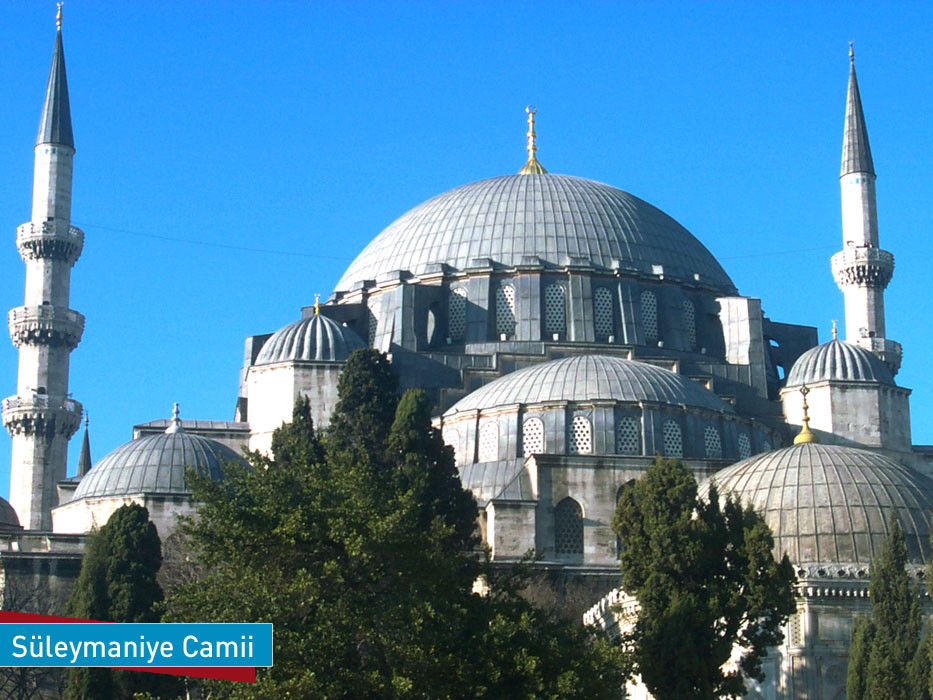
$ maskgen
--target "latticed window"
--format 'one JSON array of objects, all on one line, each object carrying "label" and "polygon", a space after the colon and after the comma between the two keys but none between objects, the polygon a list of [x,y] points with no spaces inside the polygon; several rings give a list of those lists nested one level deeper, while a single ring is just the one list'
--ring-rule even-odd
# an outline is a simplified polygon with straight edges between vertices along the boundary
[{"label": "latticed window", "polygon": [[368,321],[368,343],[370,346],[374,346],[378,323],[377,317],[374,311],[370,310]]},{"label": "latticed window", "polygon": [[550,284],[545,289],[545,332],[550,335],[556,333],[561,334],[565,332],[566,328],[565,297],[563,288],[558,284]]},{"label": "latticed window", "polygon": [[554,514],[555,524],[555,550],[557,554],[571,555],[576,554],[583,555],[583,514],[581,506],[573,499],[568,497],[559,502],[555,508]]},{"label": "latticed window", "polygon": [[617,427],[616,442],[616,451],[620,454],[628,454],[632,455],[640,453],[639,428],[637,418],[630,416],[626,416],[619,419]]},{"label": "latticed window", "polygon": [[448,334],[452,341],[461,341],[464,339],[466,324],[466,310],[467,294],[464,288],[460,287],[450,291],[448,306]]},{"label": "latticed window", "polygon": [[643,291],[640,296],[641,314],[645,337],[647,343],[656,343],[659,339],[657,298],[654,292],[648,291]]},{"label": "latticed window", "polygon": [[762,444],[763,452],[770,452],[772,449],[772,445],[770,441],[766,439],[764,439]]},{"label": "latticed window", "polygon": [[459,433],[456,429],[450,428],[446,428],[443,432],[442,437],[445,444],[453,448],[455,463],[459,464],[461,455],[460,444],[460,438]]},{"label": "latticed window", "polygon": [[592,450],[591,423],[587,417],[580,415],[575,415],[572,420],[569,438],[569,453],[574,454],[589,454]]},{"label": "latticed window", "polygon": [[688,349],[695,349],[697,344],[696,321],[696,312],[694,303],[689,300],[683,300],[683,313],[685,333]]},{"label": "latticed window", "polygon": [[720,434],[718,430],[713,425],[709,425],[705,427],[704,438],[706,457],[710,459],[720,459],[722,456],[722,450]]},{"label": "latticed window", "polygon": [[508,339],[514,335],[516,323],[515,316],[515,290],[513,286],[509,285],[504,285],[497,288],[495,300],[496,320],[496,332],[501,336],[503,333]]},{"label": "latticed window", "polygon": [[545,429],[543,421],[539,418],[529,418],[523,422],[522,436],[524,452],[525,456],[544,453],[545,449]]},{"label": "latticed window", "polygon": [[480,429],[479,442],[479,451],[478,462],[484,462],[494,461],[498,460],[499,444],[499,435],[498,424],[492,420],[483,424]]},{"label": "latticed window", "polygon": [[751,446],[749,436],[745,433],[740,433],[738,437],[738,450],[740,459],[748,459],[751,455]]},{"label": "latticed window", "polygon": [[602,340],[606,339],[614,333],[613,314],[613,305],[611,292],[606,287],[598,287],[594,293],[594,323],[597,339]]},{"label": "latticed window", "polygon": [[663,455],[669,457],[683,457],[683,451],[682,431],[678,423],[673,420],[666,420],[663,425],[663,430],[662,434],[663,440]]}]

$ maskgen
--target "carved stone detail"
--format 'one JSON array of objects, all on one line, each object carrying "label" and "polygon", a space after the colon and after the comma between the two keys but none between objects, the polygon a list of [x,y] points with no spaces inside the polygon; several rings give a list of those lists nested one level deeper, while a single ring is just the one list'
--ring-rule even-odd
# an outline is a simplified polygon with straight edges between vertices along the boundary
[{"label": "carved stone detail", "polygon": [[79,402],[69,399],[54,401],[47,396],[38,394],[31,397],[14,396],[2,401],[2,419],[4,427],[13,435],[43,435],[50,438],[57,434],[70,438],[80,426],[83,407]]},{"label": "carved stone detail", "polygon": [[63,346],[72,351],[80,342],[85,324],[85,317],[78,312],[64,307],[48,305],[16,307],[8,313],[9,330],[13,344],[17,347],[27,344],[38,345]]},{"label": "carved stone detail", "polygon": [[890,252],[877,248],[865,246],[853,246],[833,255],[831,259],[832,270],[836,283],[844,291],[845,286],[861,286],[882,289],[886,288],[892,277],[894,268],[894,257]]},{"label": "carved stone detail", "polygon": [[71,266],[75,263],[83,250],[84,234],[82,230],[73,226],[66,227],[59,225],[54,221],[47,221],[39,224],[28,222],[17,227],[17,246],[24,262],[39,259],[47,259],[66,260]]}]

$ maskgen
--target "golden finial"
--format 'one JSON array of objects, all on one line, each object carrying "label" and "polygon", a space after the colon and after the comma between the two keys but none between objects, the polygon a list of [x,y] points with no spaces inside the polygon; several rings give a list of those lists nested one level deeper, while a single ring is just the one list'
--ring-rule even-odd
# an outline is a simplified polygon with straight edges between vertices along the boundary
[{"label": "golden finial", "polygon": [[819,443],[818,436],[811,432],[809,425],[808,405],[806,396],[811,391],[805,384],[799,389],[803,397],[802,410],[803,408],[802,427],[800,433],[794,438],[794,444],[811,443]]},{"label": "golden finial", "polygon": [[537,110],[535,106],[530,105],[525,108],[528,115],[527,149],[529,158],[527,162],[518,173],[524,175],[531,174],[546,174],[547,172],[536,159],[536,153],[537,149],[536,144],[535,117]]},{"label": "golden finial", "polygon": [[62,23],[62,14],[63,2],[57,2],[57,9],[56,22],[57,30],[61,31]]},{"label": "golden finial", "polygon": [[314,315],[319,315],[319,302],[320,294],[316,292],[315,297],[315,302],[313,308]]},{"label": "golden finial", "polygon": [[837,340],[838,336],[837,324],[836,320],[832,320],[832,336],[833,340]]}]

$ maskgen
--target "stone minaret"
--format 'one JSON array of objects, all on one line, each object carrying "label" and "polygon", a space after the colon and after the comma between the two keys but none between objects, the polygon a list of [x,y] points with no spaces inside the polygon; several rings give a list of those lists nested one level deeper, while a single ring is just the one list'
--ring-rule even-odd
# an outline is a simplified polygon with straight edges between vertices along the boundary
[{"label": "stone minaret", "polygon": [[26,267],[25,305],[9,311],[9,328],[13,344],[19,348],[17,395],[2,401],[2,423],[12,436],[11,501],[24,528],[51,530],[51,509],[57,504],[56,483],[66,477],[67,443],[80,425],[82,406],[68,395],[69,355],[79,342],[84,328],[84,316],[69,308],[70,270],[82,251],[84,232],[70,225],[74,147],[61,30],[61,4],[59,8],[57,34],[35,150],[32,220],[18,227],[16,243]]},{"label": "stone minaret", "polygon": [[832,257],[832,269],[835,280],[844,294],[846,341],[863,346],[878,355],[896,373],[901,363],[901,345],[885,338],[884,291],[892,277],[894,268],[893,254],[879,248],[875,187],[875,176],[865,120],[854,67],[854,54],[850,44],[850,68],[841,173],[842,228],[844,249]]}]

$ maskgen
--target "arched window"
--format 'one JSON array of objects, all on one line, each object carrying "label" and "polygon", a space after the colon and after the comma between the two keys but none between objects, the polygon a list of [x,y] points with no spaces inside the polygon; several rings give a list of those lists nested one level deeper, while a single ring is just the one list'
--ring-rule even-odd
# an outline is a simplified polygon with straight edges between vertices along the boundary
[{"label": "arched window", "polygon": [[515,316],[515,290],[513,286],[509,285],[502,285],[496,289],[495,303],[496,317],[496,331],[498,336],[505,335],[508,339],[514,335],[516,323]]},{"label": "arched window", "polygon": [[452,290],[449,295],[448,306],[448,334],[452,341],[459,342],[464,339],[466,324],[466,310],[467,294],[465,288],[460,287]]},{"label": "arched window", "polygon": [[445,444],[453,448],[455,464],[459,464],[461,455],[460,444],[460,439],[459,432],[453,428],[445,428],[442,433],[442,437]]},{"label": "arched window", "polygon": [[565,294],[561,285],[555,283],[547,286],[544,291],[545,303],[545,316],[544,320],[545,332],[550,340],[553,333],[562,334],[566,332]]},{"label": "arched window", "polygon": [[583,513],[580,504],[573,499],[568,497],[559,502],[555,508],[554,514],[555,526],[555,552],[559,555],[583,555]]},{"label": "arched window", "polygon": [[738,450],[740,459],[748,459],[751,455],[751,446],[749,436],[745,433],[740,433],[738,437]]},{"label": "arched window", "polygon": [[654,292],[645,290],[640,295],[641,314],[646,343],[655,344],[659,339],[657,298]]},{"label": "arched window", "polygon": [[368,343],[370,346],[374,346],[378,323],[378,319],[374,310],[370,309],[368,320]]},{"label": "arched window", "polygon": [[626,416],[619,419],[617,426],[616,437],[616,452],[620,454],[635,455],[641,452],[638,420],[632,416]]},{"label": "arched window", "polygon": [[706,457],[709,459],[720,459],[722,456],[722,451],[721,440],[719,432],[713,425],[707,425],[704,432],[704,438]]},{"label": "arched window", "polygon": [[688,350],[694,350],[697,344],[696,321],[696,312],[694,303],[689,300],[683,300],[683,315],[685,334]]},{"label": "arched window", "polygon": [[544,453],[545,449],[545,430],[543,421],[539,418],[530,418],[524,421],[522,431],[523,450],[526,457],[531,455]]},{"label": "arched window", "polygon": [[678,423],[673,420],[666,420],[663,424],[663,454],[667,457],[683,457],[683,451],[682,432]]},{"label": "arched window", "polygon": [[580,415],[575,415],[572,420],[568,446],[568,452],[572,454],[588,454],[592,451],[591,424],[587,417]]},{"label": "arched window", "polygon": [[494,421],[489,421],[481,425],[479,437],[479,449],[478,462],[488,462],[498,460],[499,444],[499,437],[498,424]]},{"label": "arched window", "polygon": [[597,287],[594,293],[594,323],[596,339],[604,341],[608,339],[614,332],[612,295],[609,289],[605,287]]}]

